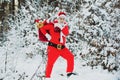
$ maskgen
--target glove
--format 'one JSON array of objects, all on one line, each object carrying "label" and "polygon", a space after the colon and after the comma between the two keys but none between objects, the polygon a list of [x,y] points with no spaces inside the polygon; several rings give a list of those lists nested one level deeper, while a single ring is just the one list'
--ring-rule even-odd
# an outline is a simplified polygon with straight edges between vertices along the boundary
[{"label": "glove", "polygon": [[59,32],[60,34],[61,30],[59,27],[55,27],[54,30],[55,32]]},{"label": "glove", "polygon": [[45,24],[41,21],[39,20],[41,19],[37,19],[33,22],[35,22],[37,26],[37,28],[42,28],[44,25]]},{"label": "glove", "polygon": [[51,37],[49,34],[47,34],[45,35],[48,40],[49,41],[50,41]]},{"label": "glove", "polygon": [[36,23],[36,24],[38,28],[42,28],[44,26],[43,22],[38,22],[40,23]]}]

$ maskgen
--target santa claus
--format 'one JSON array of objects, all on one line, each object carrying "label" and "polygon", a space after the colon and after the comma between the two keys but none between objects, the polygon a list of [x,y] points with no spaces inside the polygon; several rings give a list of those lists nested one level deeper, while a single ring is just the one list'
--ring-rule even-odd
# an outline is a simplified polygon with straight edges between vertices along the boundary
[{"label": "santa claus", "polygon": [[[42,35],[45,35],[45,38],[41,38],[44,40],[42,41],[48,41],[47,55],[48,55],[47,63],[46,68],[46,78],[50,78],[51,76],[52,69],[54,64],[58,57],[60,57],[60,56],[64,58],[67,62],[67,68],[66,72],[68,77],[73,74],[74,74],[76,73],[73,73],[74,65],[74,56],[66,46],[65,44],[66,42],[66,37],[67,37],[69,33],[69,29],[68,25],[65,20],[66,20],[66,13],[64,12],[59,12],[56,20],[50,21],[50,19],[47,20],[43,23],[48,25],[44,25],[44,26],[39,28],[39,33],[42,33]],[[39,36],[40,38],[40,35]]]}]

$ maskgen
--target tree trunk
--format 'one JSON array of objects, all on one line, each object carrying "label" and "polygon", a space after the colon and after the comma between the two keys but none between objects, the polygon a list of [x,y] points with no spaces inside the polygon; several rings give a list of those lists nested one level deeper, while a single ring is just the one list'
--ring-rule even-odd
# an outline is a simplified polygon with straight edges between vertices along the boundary
[{"label": "tree trunk", "polygon": [[13,0],[14,12],[15,16],[16,15],[18,11],[19,1],[17,0]]}]

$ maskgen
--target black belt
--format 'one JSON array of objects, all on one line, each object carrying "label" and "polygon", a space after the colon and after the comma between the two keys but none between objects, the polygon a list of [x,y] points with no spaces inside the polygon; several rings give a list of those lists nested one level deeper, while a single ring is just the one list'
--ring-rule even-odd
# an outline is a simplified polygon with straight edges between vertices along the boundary
[{"label": "black belt", "polygon": [[47,44],[50,46],[52,46],[60,50],[64,48],[65,48],[65,46],[61,44],[57,44],[50,42]]}]

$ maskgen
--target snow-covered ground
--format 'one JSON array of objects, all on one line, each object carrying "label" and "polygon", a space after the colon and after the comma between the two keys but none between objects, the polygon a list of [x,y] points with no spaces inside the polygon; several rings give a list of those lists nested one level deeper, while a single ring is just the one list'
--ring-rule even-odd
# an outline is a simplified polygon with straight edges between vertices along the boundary
[{"label": "snow-covered ground", "polygon": [[[51,76],[52,77],[48,80],[119,80],[120,78],[119,73],[120,75],[120,72],[114,72],[110,73],[106,70],[101,69],[101,67],[97,67],[92,69],[91,67],[87,66],[82,66],[84,63],[84,61],[77,59],[75,61],[75,68],[74,72],[78,73],[78,75],[72,76],[68,78],[66,76],[66,62],[63,58],[59,57],[54,66],[53,69]],[[34,80],[36,79],[34,78],[38,75],[39,77],[39,70],[43,70],[44,72],[45,68],[45,63],[44,66],[41,60],[43,59],[38,55],[36,56],[32,59],[29,59],[25,60],[21,58],[18,59],[18,64],[17,62],[16,68],[18,71],[18,73],[22,73],[21,74],[25,72],[25,73],[28,77],[24,80],[30,80],[31,77],[35,72],[40,64],[41,64],[41,65],[33,79]],[[59,75],[61,74],[65,75],[63,76]],[[6,78],[5,80],[7,80]],[[40,69],[41,68],[43,69]]]}]

